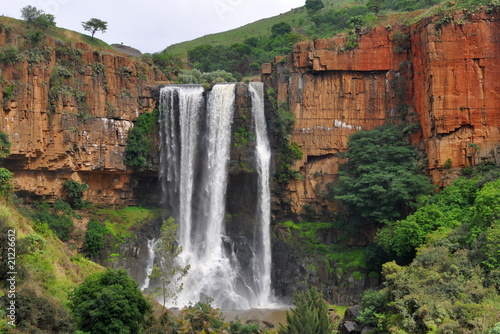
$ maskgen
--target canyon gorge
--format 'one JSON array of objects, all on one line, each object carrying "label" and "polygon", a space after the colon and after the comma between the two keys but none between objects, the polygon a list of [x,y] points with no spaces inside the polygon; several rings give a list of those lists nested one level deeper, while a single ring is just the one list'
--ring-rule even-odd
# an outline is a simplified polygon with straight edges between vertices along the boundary
[{"label": "canyon gorge", "polygon": [[[306,208],[318,216],[327,217],[342,210],[338,203],[328,200],[324,195],[328,184],[336,181],[341,152],[346,151],[349,134],[390,123],[404,123],[416,127],[411,140],[420,152],[426,169],[435,184],[444,187],[456,178],[460,169],[484,162],[500,164],[500,16],[482,12],[469,14],[458,11],[449,24],[440,24],[437,17],[426,18],[410,26],[376,27],[359,33],[357,46],[350,51],[346,46],[347,37],[298,42],[291,53],[263,66],[262,73],[265,113],[271,148],[271,173],[276,170],[279,135],[275,111],[278,105],[285,105],[296,119],[291,136],[304,153],[293,166],[302,177],[283,185],[271,179],[270,199],[273,263],[272,267],[273,287],[281,295],[289,296],[297,285],[321,281],[321,285],[338,287],[328,292],[330,301],[349,304],[364,287],[378,284],[366,277],[357,281],[348,275],[340,278],[329,272],[326,264],[316,263],[313,275],[299,259],[302,255],[283,244],[291,232],[275,224],[301,216]],[[15,193],[27,200],[52,200],[63,196],[63,182],[69,179],[89,184],[84,199],[102,205],[164,204],[159,177],[161,148],[151,153],[147,168],[140,170],[124,165],[128,134],[141,114],[150,113],[160,106],[160,88],[172,83],[146,62],[112,51],[94,49],[83,43],[68,44],[49,39],[42,50],[16,62],[4,62],[0,69],[3,98],[0,126],[12,141],[11,154],[2,165],[13,172]],[[257,202],[258,174],[253,144],[256,139],[252,138],[247,142],[230,146],[225,211],[228,234],[243,241],[253,228],[252,224]],[[237,83],[234,88],[234,111],[231,137],[234,144],[240,128],[253,130],[251,84]],[[147,241],[146,237],[129,247],[141,250],[129,260],[136,269],[132,275],[138,282],[145,279],[139,264],[147,261]],[[367,226],[360,238],[349,241],[350,246],[364,246],[374,239],[375,228]],[[3,30],[0,34],[0,47],[17,44],[16,32]],[[131,251],[124,245],[123,252]]]}]

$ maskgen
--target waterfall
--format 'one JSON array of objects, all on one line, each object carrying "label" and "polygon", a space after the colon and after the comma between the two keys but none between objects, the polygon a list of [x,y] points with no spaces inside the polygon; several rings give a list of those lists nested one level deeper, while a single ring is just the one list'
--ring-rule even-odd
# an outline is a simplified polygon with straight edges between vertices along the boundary
[{"label": "waterfall", "polygon": [[256,166],[259,176],[258,187],[259,195],[255,231],[252,246],[252,268],[243,268],[238,257],[238,251],[234,241],[226,233],[225,227],[226,211],[226,193],[228,182],[228,170],[235,99],[235,84],[217,84],[208,94],[206,106],[202,87],[193,85],[164,87],[160,93],[160,136],[161,142],[160,175],[165,203],[172,212],[178,224],[179,243],[183,249],[179,260],[183,266],[189,264],[191,269],[183,280],[183,289],[177,297],[177,304],[172,306],[182,306],[212,298],[215,306],[225,309],[245,309],[268,305],[270,293],[270,267],[271,263],[269,225],[270,215],[269,172],[270,153],[263,110],[263,86],[254,84],[250,87],[256,131]]},{"label": "waterfall", "polygon": [[271,153],[269,141],[266,128],[267,128],[264,110],[264,90],[263,83],[251,82],[249,88],[252,98],[252,112],[255,124],[256,140],[256,160],[258,175],[258,202],[257,221],[259,225],[255,227],[260,229],[255,237],[256,243],[254,247],[254,257],[253,264],[254,278],[259,291],[258,296],[259,305],[266,305],[270,303],[271,287],[271,249],[270,226],[270,214],[271,210],[270,205],[270,167]]},{"label": "waterfall", "polygon": [[149,239],[147,243],[148,254],[146,262],[146,275],[143,284],[138,288],[142,291],[144,291],[148,289],[150,284],[150,276],[153,270],[154,263],[155,257],[155,250],[156,242],[159,241],[154,239]]}]

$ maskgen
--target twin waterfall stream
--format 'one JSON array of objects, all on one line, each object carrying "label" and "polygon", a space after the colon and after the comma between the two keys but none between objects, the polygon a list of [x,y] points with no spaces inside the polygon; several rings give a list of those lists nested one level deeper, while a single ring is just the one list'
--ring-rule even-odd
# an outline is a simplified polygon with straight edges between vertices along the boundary
[{"label": "twin waterfall stream", "polygon": [[[190,264],[188,275],[183,279],[183,289],[177,297],[177,304],[172,306],[181,307],[211,298],[213,305],[222,309],[241,310],[271,306],[271,260],[270,219],[270,188],[269,184],[271,155],[264,112],[264,95],[262,83],[250,83],[248,87],[252,105],[252,123],[255,127],[255,167],[258,183],[256,187],[258,192],[252,240],[246,240],[251,250],[249,259],[241,262],[234,242],[225,230],[226,210],[226,192],[228,185],[228,166],[230,158],[232,125],[235,105],[235,84],[217,84],[207,95],[206,104],[203,88],[198,85],[165,86],[160,93],[160,133],[161,145],[160,176],[165,202],[178,224],[178,241],[183,250],[179,260],[183,266]],[[154,242],[150,240],[149,272],[152,267]],[[146,288],[150,285],[148,278],[141,288]]]}]

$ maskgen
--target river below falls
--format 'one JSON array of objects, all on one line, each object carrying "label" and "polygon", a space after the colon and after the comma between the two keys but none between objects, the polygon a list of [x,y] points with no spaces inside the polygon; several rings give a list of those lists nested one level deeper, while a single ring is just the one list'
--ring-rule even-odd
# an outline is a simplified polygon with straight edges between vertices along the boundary
[{"label": "river below falls", "polygon": [[[286,311],[290,310],[290,308],[286,307],[285,308],[275,309],[259,309],[237,310],[221,310],[224,316],[226,322],[228,322],[237,318],[238,317],[242,323],[246,323],[249,320],[256,320],[269,322],[273,324],[275,329],[279,328],[280,323],[286,325]],[[176,309],[171,311],[176,315],[180,314],[180,310]]]}]

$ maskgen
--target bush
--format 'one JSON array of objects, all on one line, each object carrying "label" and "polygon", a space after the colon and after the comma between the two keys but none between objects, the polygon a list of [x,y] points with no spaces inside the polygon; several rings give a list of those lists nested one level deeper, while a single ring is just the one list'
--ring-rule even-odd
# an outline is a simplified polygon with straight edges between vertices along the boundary
[{"label": "bush", "polygon": [[85,253],[89,256],[94,257],[98,256],[105,246],[106,237],[109,233],[107,227],[96,221],[90,221],[87,226],[84,242],[84,249]]},{"label": "bush", "polygon": [[14,189],[13,182],[13,173],[12,173],[8,170],[4,168],[0,168],[0,193],[4,198],[8,198],[12,193]]},{"label": "bush", "polygon": [[31,290],[25,288],[16,293],[16,327],[24,333],[68,333],[73,332],[74,323],[68,311],[57,301],[51,298],[41,296]]},{"label": "bush", "polygon": [[48,203],[34,203],[34,211],[31,215],[31,217],[35,222],[35,229],[39,232],[43,233],[45,223],[51,229],[58,238],[65,242],[69,240],[74,228],[74,224],[72,218],[77,216],[68,203],[63,202],[61,199],[57,199],[53,206]]},{"label": "bush", "polygon": [[151,311],[151,306],[142,294],[137,285],[128,275],[125,270],[108,269],[107,271],[91,275],[79,286],[70,294],[70,301],[69,306],[80,330],[94,334],[124,333],[140,333],[145,321],[145,316]]},{"label": "bush", "polygon": [[63,184],[63,186],[68,198],[68,202],[73,209],[79,209],[83,208],[84,203],[83,199],[84,195],[83,193],[88,189],[88,185],[85,183],[80,183],[76,181],[72,180],[66,180]]},{"label": "bush", "polygon": [[294,334],[298,333],[303,334],[331,334],[333,330],[333,324],[328,315],[328,308],[326,303],[318,291],[314,287],[313,289],[296,295],[294,301],[295,307],[292,312],[286,312],[287,326],[280,325],[278,333],[281,334]]},{"label": "bush", "polygon": [[156,108],[152,113],[145,113],[140,115],[136,120],[135,126],[130,131],[127,140],[127,146],[125,152],[125,163],[127,166],[140,169],[148,167],[148,160],[158,149],[157,145],[158,123],[159,112]]},{"label": "bush", "polygon": [[359,131],[351,135],[348,142],[348,151],[340,155],[347,161],[339,166],[339,180],[334,189],[333,197],[342,200],[348,208],[350,213],[359,215],[374,222],[381,222],[398,218],[413,205],[419,195],[431,193],[433,188],[430,179],[420,174],[416,151],[414,147],[406,143],[402,129],[393,125],[387,125],[368,131]]}]

